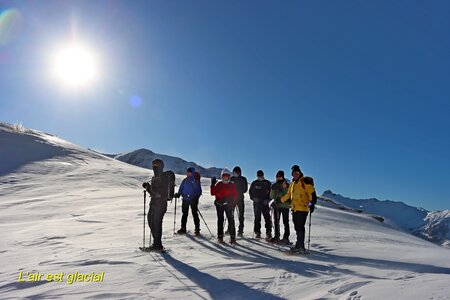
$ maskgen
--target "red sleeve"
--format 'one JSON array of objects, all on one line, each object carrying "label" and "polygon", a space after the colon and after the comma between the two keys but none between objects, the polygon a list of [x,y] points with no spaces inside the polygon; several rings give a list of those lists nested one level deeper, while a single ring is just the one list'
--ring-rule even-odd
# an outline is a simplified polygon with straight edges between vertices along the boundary
[{"label": "red sleeve", "polygon": [[213,186],[211,186],[211,195],[216,196],[216,198],[219,194],[220,190],[220,182],[218,182]]}]

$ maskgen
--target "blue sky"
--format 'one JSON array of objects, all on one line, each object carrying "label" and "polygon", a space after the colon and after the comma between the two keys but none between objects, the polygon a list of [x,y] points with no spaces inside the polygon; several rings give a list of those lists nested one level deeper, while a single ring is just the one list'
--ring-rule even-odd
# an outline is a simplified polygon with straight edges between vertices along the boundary
[{"label": "blue sky", "polygon": [[[174,155],[208,166],[241,166],[248,179],[253,180],[258,169],[263,169],[270,180],[279,168],[288,173],[292,164],[299,164],[305,173],[314,177],[319,193],[327,189],[351,197],[389,199],[432,210],[450,209],[450,191],[447,187],[450,176],[450,83],[450,1],[87,1],[1,1],[0,9],[0,120],[12,123],[20,121],[25,126],[52,133],[83,146],[111,153],[147,148],[159,153]],[[100,72],[98,80],[82,88],[69,90],[48,74],[54,46],[66,44],[71,38],[81,41],[96,52]],[[18,21],[11,25],[4,16],[13,10]]]}]

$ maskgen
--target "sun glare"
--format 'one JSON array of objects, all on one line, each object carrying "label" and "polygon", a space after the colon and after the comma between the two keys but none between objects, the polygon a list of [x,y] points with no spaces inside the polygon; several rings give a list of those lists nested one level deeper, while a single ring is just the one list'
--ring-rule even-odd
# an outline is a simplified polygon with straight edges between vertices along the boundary
[{"label": "sun glare", "polygon": [[98,72],[97,67],[97,62],[93,53],[86,47],[80,44],[73,43],[56,51],[53,57],[53,72],[55,77],[65,85],[71,87],[78,87],[87,85],[97,79]]}]

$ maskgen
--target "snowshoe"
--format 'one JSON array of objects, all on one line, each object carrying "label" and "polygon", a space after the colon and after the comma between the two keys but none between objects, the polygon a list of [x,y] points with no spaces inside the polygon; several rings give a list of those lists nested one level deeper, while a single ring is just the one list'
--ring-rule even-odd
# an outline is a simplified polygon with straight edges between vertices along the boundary
[{"label": "snowshoe", "polygon": [[166,253],[167,251],[162,245],[160,246],[153,245],[149,247],[139,247],[139,249],[143,252],[153,252]]},{"label": "snowshoe", "polygon": [[280,241],[278,237],[274,237],[272,238],[267,242],[274,244],[279,244]]},{"label": "snowshoe", "polygon": [[177,234],[181,235],[182,234],[186,234],[187,232],[185,228],[180,228],[177,232]]}]

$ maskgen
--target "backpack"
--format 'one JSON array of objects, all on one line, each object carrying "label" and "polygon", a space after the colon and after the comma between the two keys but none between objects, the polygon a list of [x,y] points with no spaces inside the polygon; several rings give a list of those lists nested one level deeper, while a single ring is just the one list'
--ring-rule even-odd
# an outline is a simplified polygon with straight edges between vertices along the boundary
[{"label": "backpack", "polygon": [[168,201],[172,200],[174,198],[175,190],[175,176],[174,172],[169,170],[170,171],[165,171],[164,174],[167,177],[168,181]]},{"label": "backpack", "polygon": [[199,172],[195,172],[194,174],[195,180],[196,182],[200,183],[201,178],[201,174]]}]

